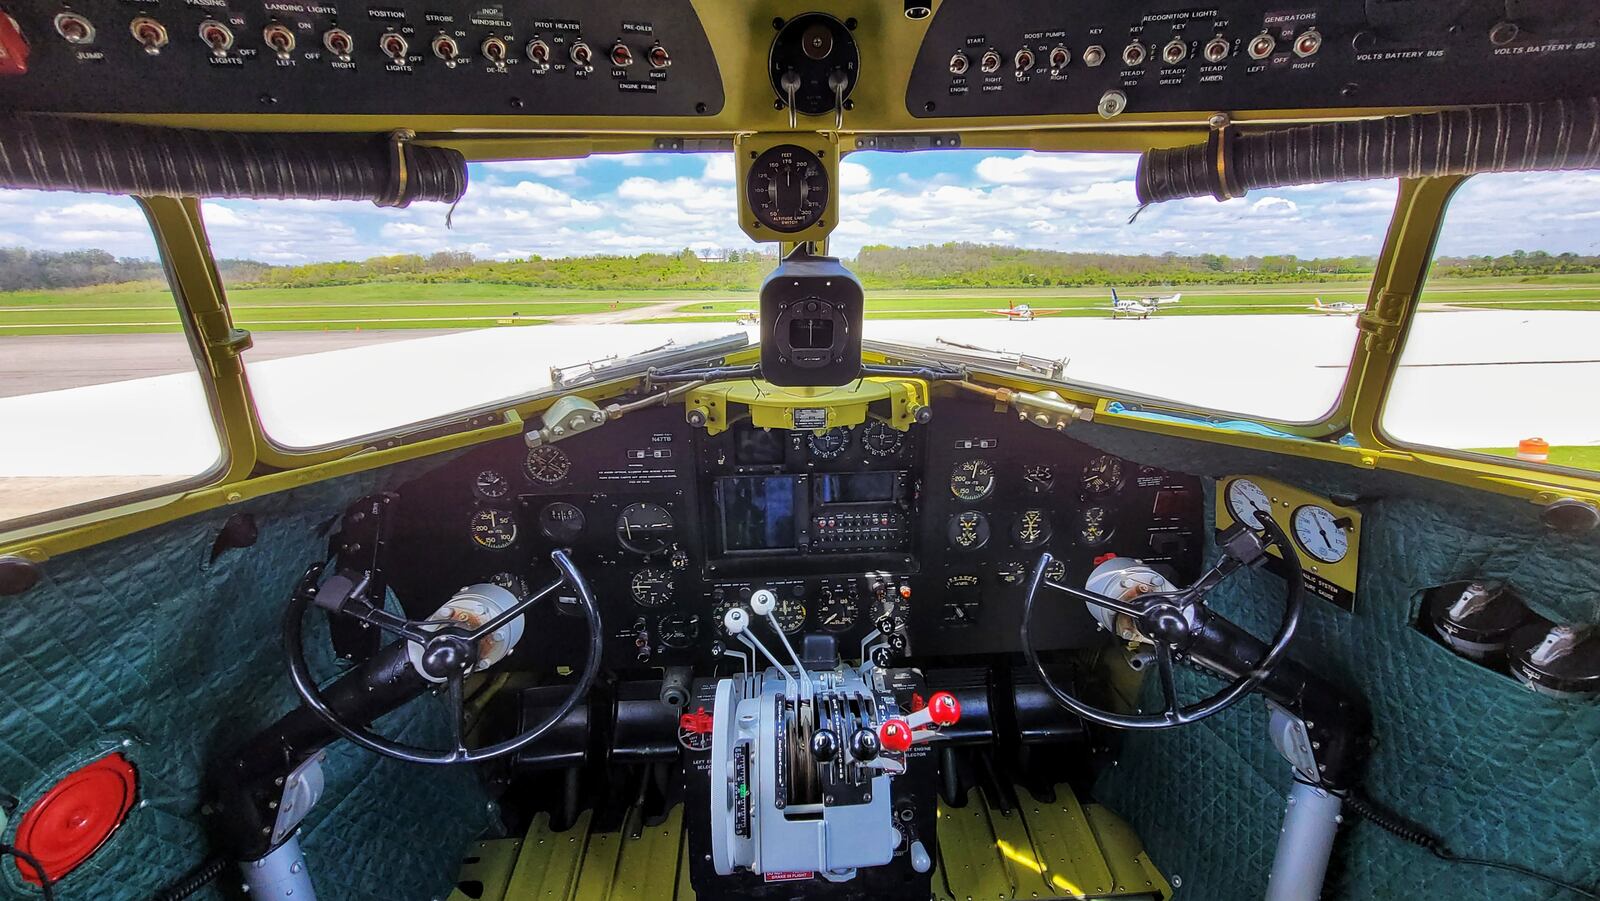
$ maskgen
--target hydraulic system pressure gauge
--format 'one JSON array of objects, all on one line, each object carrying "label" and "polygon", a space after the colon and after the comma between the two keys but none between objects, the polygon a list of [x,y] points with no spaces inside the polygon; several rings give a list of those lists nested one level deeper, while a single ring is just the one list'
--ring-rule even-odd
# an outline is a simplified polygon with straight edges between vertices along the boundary
[{"label": "hydraulic system pressure gauge", "polygon": [[1268,494],[1255,483],[1247,479],[1239,478],[1229,483],[1225,493],[1229,510],[1236,521],[1243,523],[1253,529],[1257,529],[1257,512],[1270,517],[1272,505]]},{"label": "hydraulic system pressure gauge", "polygon": [[750,168],[746,181],[746,194],[751,214],[761,226],[780,235],[788,235],[803,231],[817,224],[827,210],[829,202],[829,174],[817,153],[795,144],[780,144],[760,154]]},{"label": "hydraulic system pressure gauge", "polygon": [[1333,564],[1343,560],[1348,551],[1349,539],[1345,529],[1347,522],[1342,522],[1331,512],[1320,505],[1308,504],[1295,509],[1292,518],[1292,529],[1298,543],[1311,556],[1322,563]]}]

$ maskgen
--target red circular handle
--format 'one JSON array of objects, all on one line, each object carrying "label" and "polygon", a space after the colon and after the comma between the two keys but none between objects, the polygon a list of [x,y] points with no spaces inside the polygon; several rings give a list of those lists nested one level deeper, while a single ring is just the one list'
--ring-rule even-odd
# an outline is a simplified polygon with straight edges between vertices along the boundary
[{"label": "red circular handle", "polygon": [[902,719],[895,718],[884,721],[878,729],[881,747],[885,750],[893,752],[905,752],[912,746],[912,728]]},{"label": "red circular handle", "polygon": [[929,716],[932,722],[940,726],[952,725],[960,719],[960,704],[957,698],[950,693],[941,691],[936,693],[929,699],[928,706]]}]

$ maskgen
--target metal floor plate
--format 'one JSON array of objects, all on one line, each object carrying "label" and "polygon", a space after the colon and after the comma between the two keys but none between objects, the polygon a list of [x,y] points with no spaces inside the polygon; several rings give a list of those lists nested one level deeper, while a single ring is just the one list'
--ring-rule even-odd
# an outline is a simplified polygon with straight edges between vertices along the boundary
[{"label": "metal floor plate", "polygon": [[[981,792],[970,792],[965,807],[939,807],[939,843],[942,857],[933,876],[937,901],[1011,901],[1058,898],[1168,898],[1172,890],[1151,862],[1129,825],[1100,805],[1082,805],[1065,784],[1048,803],[1020,790],[1021,806],[1005,814],[988,806]],[[448,901],[692,901],[681,806],[659,825],[640,828],[637,833],[590,832],[590,814],[584,813],[570,830],[551,832],[547,815],[539,815],[525,837],[478,842],[462,865],[458,887]]]}]

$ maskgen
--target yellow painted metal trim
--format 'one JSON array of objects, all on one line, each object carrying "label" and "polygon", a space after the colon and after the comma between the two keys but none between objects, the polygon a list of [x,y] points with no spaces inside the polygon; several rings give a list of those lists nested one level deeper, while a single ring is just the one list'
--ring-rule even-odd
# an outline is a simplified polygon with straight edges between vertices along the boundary
[{"label": "yellow painted metal trim", "polygon": [[870,377],[839,388],[823,389],[780,388],[764,381],[750,380],[720,382],[694,389],[685,395],[685,408],[692,421],[701,418],[709,435],[718,435],[738,419],[738,408],[747,408],[753,425],[762,428],[792,429],[796,410],[821,408],[827,412],[827,428],[860,425],[866,421],[871,403],[889,402],[891,411],[886,423],[904,432],[916,421],[917,413],[929,406],[929,386],[925,380],[897,377]]},{"label": "yellow painted metal trim", "polygon": [[476,842],[468,852],[469,856],[463,863],[457,878],[458,883],[476,882],[483,886],[481,894],[469,895],[458,889],[453,890],[445,901],[502,901],[512,873],[518,860],[523,840],[510,838]]},{"label": "yellow painted metal trim", "polygon": [[542,813],[537,815],[524,840],[522,850],[507,886],[505,897],[509,899],[565,901],[572,896],[589,844],[590,811],[583,811],[573,826],[564,832],[553,832],[549,826],[549,815]]},{"label": "yellow painted metal trim", "polygon": [[1102,805],[1092,804],[1085,807],[1085,813],[1098,841],[1104,858],[1111,871],[1119,893],[1128,894],[1153,891],[1163,898],[1171,898],[1172,887],[1151,860],[1134,830],[1123,820]]}]

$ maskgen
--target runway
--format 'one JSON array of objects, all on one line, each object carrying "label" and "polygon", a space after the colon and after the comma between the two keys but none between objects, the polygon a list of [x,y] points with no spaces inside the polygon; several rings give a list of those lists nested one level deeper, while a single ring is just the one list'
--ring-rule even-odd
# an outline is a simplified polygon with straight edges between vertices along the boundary
[{"label": "runway", "polygon": [[[747,330],[728,322],[678,325],[608,324],[493,328],[453,332],[380,331],[263,333],[245,357],[253,393],[268,433],[284,445],[309,447],[374,433],[481,404],[515,399],[549,389],[551,365],[654,348],[671,339],[681,345]],[[870,320],[864,332],[869,339],[931,343],[938,338],[1065,361],[1067,380],[1169,398],[1221,411],[1300,421],[1317,419],[1333,404],[1358,335],[1354,316],[1161,316],[1145,321],[1097,319],[985,320]],[[0,478],[179,476],[204,471],[219,453],[203,392],[180,336],[136,335],[0,340]],[[1556,445],[1600,444],[1600,357],[1593,340],[1600,312],[1478,310],[1420,313],[1385,423],[1396,437],[1444,447],[1514,447],[1521,438],[1540,436]]]}]

